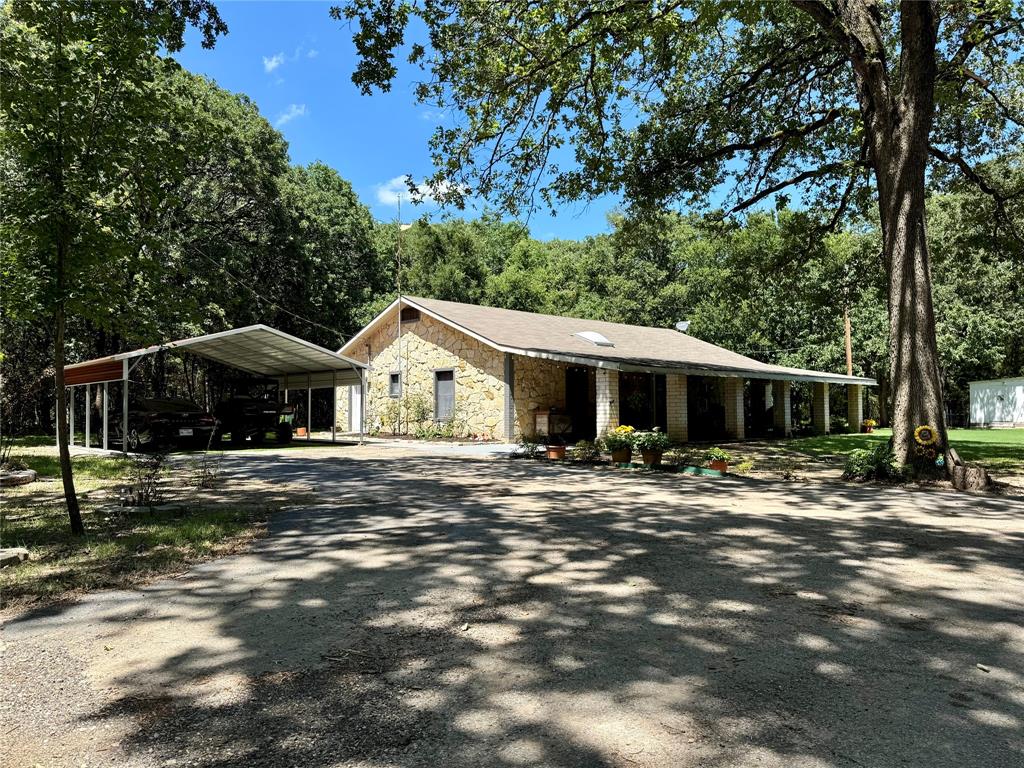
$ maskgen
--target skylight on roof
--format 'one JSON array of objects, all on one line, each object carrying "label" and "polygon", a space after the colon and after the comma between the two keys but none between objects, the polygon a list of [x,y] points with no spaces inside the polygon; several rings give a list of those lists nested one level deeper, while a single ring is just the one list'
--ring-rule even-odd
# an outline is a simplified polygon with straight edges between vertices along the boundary
[{"label": "skylight on roof", "polygon": [[597,346],[611,347],[615,346],[612,342],[603,335],[595,331],[582,331],[573,334]]}]

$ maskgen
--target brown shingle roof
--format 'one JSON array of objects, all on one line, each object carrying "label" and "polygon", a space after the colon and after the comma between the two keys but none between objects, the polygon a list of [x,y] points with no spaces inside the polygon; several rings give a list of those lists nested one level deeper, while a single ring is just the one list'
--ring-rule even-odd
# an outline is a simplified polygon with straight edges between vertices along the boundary
[{"label": "brown shingle roof", "polygon": [[[404,296],[403,302],[426,311],[507,351],[544,356],[569,357],[617,367],[657,368],[720,374],[734,372],[752,377],[872,384],[874,380],[840,374],[781,367],[761,362],[672,329],[647,327],[534,313],[416,297]],[[608,339],[614,346],[599,346],[575,334],[594,330]]]}]

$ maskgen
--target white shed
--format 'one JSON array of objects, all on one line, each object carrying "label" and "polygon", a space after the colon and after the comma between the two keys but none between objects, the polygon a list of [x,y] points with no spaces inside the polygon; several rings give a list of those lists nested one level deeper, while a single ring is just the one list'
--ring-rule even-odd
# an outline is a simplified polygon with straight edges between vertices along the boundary
[{"label": "white shed", "polygon": [[970,426],[1001,426],[1005,427],[1024,426],[1024,377],[970,382]]}]

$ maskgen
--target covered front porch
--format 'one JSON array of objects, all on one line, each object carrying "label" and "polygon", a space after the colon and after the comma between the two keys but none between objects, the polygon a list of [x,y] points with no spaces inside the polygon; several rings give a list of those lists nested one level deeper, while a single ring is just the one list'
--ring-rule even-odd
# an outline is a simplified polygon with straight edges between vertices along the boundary
[{"label": "covered front porch", "polygon": [[614,367],[608,365],[520,358],[517,365],[531,372],[531,376],[516,376],[516,385],[529,385],[531,380],[545,382],[543,387],[532,386],[527,393],[514,393],[518,431],[522,434],[559,434],[571,441],[596,438],[623,424],[642,430],[658,428],[677,443],[791,437],[801,424],[817,435],[839,430],[858,431],[865,414],[865,394],[871,380],[794,369],[732,374],[722,371],[684,372],[667,370]]}]

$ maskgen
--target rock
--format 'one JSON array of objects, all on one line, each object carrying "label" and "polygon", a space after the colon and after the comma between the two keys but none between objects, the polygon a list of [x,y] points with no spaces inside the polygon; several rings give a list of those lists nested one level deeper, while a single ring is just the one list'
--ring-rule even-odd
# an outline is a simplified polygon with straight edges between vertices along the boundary
[{"label": "rock", "polygon": [[971,465],[964,466],[960,465],[953,465],[951,469],[952,483],[954,487],[959,490],[986,490],[991,484],[991,479],[985,469],[979,466]]},{"label": "rock", "polygon": [[7,471],[0,472],[0,487],[5,487],[16,486],[34,482],[37,478],[37,472],[28,468],[27,470]]},{"label": "rock", "polygon": [[0,568],[16,565],[29,559],[30,555],[28,550],[24,548],[5,548],[0,550]]}]

